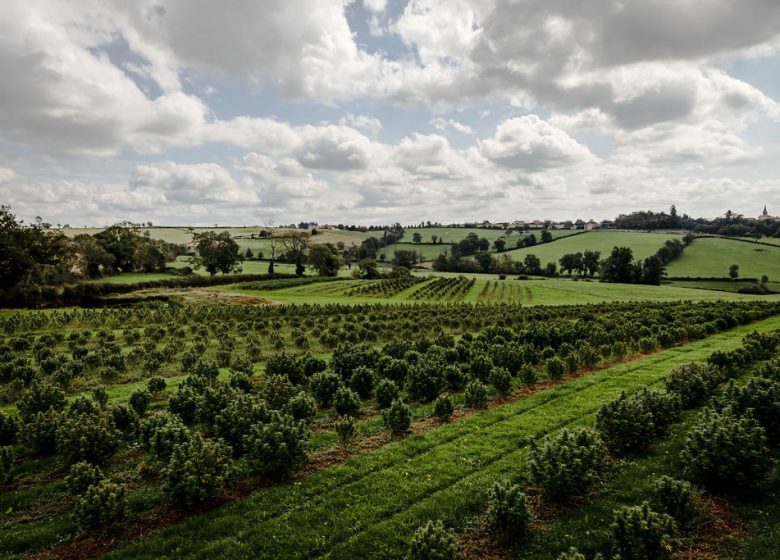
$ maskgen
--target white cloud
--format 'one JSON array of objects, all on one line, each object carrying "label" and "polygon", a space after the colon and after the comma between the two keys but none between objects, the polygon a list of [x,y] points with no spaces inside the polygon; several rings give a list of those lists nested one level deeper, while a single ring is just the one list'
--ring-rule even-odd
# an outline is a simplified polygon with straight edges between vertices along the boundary
[{"label": "white cloud", "polygon": [[15,172],[11,169],[3,167],[0,167],[0,184],[8,182],[12,180],[15,176]]},{"label": "white cloud", "polygon": [[348,113],[339,120],[339,124],[363,130],[370,134],[372,137],[377,135],[382,129],[382,124],[380,120],[375,117],[368,115],[356,114]]},{"label": "white cloud", "polygon": [[451,118],[449,119],[445,119],[441,117],[437,117],[431,120],[431,124],[436,130],[443,131],[450,130],[464,134],[472,135],[476,133],[471,127],[455,120]]},{"label": "white cloud", "polygon": [[368,10],[372,12],[382,12],[386,6],[387,0],[362,0],[364,7]]},{"label": "white cloud", "polygon": [[176,203],[195,204],[229,203],[235,205],[249,204],[258,201],[251,182],[238,183],[226,169],[215,163],[179,164],[169,161],[151,165],[140,165],[136,167],[130,181],[131,189],[141,192],[160,191],[166,200]]},{"label": "white cloud", "polygon": [[533,172],[551,168],[564,167],[585,161],[593,157],[587,148],[578,143],[566,133],[533,115],[529,115],[504,121],[498,126],[494,137],[480,142],[480,150],[485,157],[507,167]]}]

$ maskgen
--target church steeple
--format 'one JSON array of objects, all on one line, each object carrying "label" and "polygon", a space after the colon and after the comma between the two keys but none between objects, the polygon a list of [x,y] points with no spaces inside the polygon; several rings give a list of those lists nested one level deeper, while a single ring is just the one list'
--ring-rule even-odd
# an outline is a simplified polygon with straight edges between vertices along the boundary
[{"label": "church steeple", "polygon": [[766,216],[768,215],[767,208],[765,204],[763,211],[763,215]]}]

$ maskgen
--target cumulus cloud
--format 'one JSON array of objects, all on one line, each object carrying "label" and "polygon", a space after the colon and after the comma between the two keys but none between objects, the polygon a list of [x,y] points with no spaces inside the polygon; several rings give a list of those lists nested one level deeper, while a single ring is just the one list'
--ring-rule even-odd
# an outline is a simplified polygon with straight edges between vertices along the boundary
[{"label": "cumulus cloud", "polygon": [[445,119],[441,117],[437,117],[431,120],[431,124],[436,130],[443,131],[451,130],[463,134],[467,134],[471,135],[476,132],[469,126],[453,119]]},{"label": "cumulus cloud", "polygon": [[593,157],[587,148],[576,141],[563,131],[556,128],[534,115],[530,115],[504,121],[497,128],[494,137],[480,142],[480,150],[485,157],[507,167],[520,169],[530,172],[576,164]]},{"label": "cumulus cloud", "polygon": [[239,184],[227,170],[215,163],[179,164],[169,161],[151,165],[140,165],[136,167],[130,181],[130,187],[134,190],[141,192],[157,191],[163,194],[165,199],[174,203],[195,204],[225,203],[240,204],[250,204],[258,200],[250,182]]}]

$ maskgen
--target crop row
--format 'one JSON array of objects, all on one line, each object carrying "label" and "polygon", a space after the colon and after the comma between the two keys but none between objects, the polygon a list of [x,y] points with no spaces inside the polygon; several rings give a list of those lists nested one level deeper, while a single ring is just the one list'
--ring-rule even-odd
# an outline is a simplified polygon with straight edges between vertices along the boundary
[{"label": "crop row", "polygon": [[414,299],[422,299],[435,301],[448,300],[455,300],[462,299],[469,291],[475,283],[475,278],[468,279],[464,276],[454,277],[438,278],[425,284],[413,292],[411,296]]},{"label": "crop row", "polygon": [[415,276],[407,276],[403,277],[384,279],[359,286],[345,292],[346,295],[359,295],[383,297],[391,297],[413,286],[427,281],[427,278]]}]

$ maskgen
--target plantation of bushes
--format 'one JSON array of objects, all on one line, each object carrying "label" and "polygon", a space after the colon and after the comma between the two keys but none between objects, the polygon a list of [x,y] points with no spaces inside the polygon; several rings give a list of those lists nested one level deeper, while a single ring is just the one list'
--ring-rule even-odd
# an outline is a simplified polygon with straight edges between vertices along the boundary
[{"label": "plantation of bushes", "polygon": [[[492,400],[546,376],[555,380],[582,368],[660,347],[682,343],[780,312],[780,306],[752,303],[708,303],[656,303],[530,308],[515,305],[473,306],[469,305],[244,307],[234,306],[154,306],[122,309],[57,311],[46,314],[18,314],[0,319],[0,386],[3,401],[16,407],[0,414],[0,478],[12,485],[14,472],[41,457],[54,457],[67,474],[67,488],[78,497],[73,505],[85,528],[110,526],[125,519],[133,507],[126,478],[112,476],[109,468],[135,450],[143,455],[132,479],[160,488],[171,508],[186,509],[214,501],[239,479],[265,484],[290,478],[306,464],[313,432],[332,429],[347,448],[355,437],[355,419],[379,414],[387,432],[398,438],[408,434],[419,403],[429,403],[431,413],[445,423],[455,413],[454,399],[471,409],[483,408]],[[753,335],[736,351],[713,355],[710,366],[701,366],[702,382],[691,389],[684,378],[670,376],[666,392],[651,390],[623,397],[599,414],[598,430],[565,432],[557,439],[541,442],[531,456],[533,478],[549,499],[564,500],[585,492],[607,474],[607,451],[620,454],[642,451],[642,443],[662,436],[687,402],[698,403],[710,396],[715,386],[754,361],[773,354],[777,340]],[[492,513],[496,525],[524,534],[532,516],[522,490],[504,485],[494,491]],[[718,414],[734,414],[773,399],[773,389],[759,384],[744,394],[733,388]],[[762,405],[761,416],[745,429],[755,443],[756,426],[772,417],[773,404]],[[108,397],[114,386],[126,382],[142,383],[120,400]],[[447,541],[435,526],[419,538],[421,543]],[[263,363],[264,376],[254,375]]]}]

